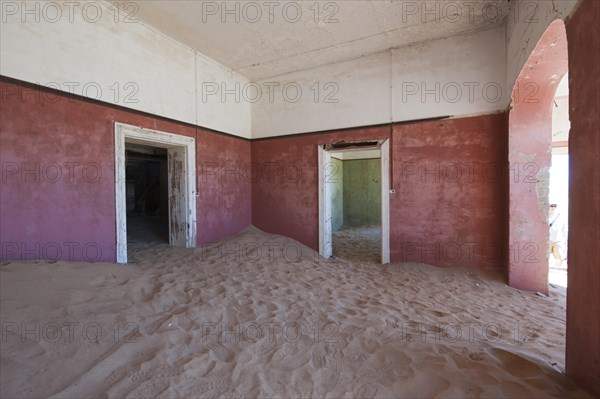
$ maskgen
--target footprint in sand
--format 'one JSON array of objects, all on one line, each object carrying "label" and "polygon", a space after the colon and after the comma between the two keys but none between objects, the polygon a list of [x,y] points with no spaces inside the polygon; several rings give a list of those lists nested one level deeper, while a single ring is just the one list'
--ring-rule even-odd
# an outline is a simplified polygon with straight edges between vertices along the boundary
[{"label": "footprint in sand", "polygon": [[385,319],[386,327],[391,328],[400,328],[400,325],[398,320],[392,319]]},{"label": "footprint in sand", "polygon": [[110,386],[118,382],[125,377],[126,373],[126,368],[124,367],[119,367],[111,372],[106,378],[105,381],[106,385]]},{"label": "footprint in sand", "polygon": [[370,355],[374,353],[380,346],[379,342],[378,341],[367,338],[366,338],[362,341],[364,353],[365,352]]},{"label": "footprint in sand", "polygon": [[472,385],[467,389],[467,393],[471,396],[476,397],[481,397],[479,396],[483,393],[483,389],[480,386],[474,385]]},{"label": "footprint in sand", "polygon": [[254,351],[258,356],[259,357],[264,357],[268,355],[272,355],[277,348],[277,344],[276,341],[268,338],[265,338],[262,342],[254,346],[258,349]]},{"label": "footprint in sand", "polygon": [[144,327],[144,332],[148,334],[152,334],[166,321],[172,316],[170,315],[164,315],[159,317]]},{"label": "footprint in sand", "polygon": [[300,347],[294,343],[285,343],[282,345],[278,346],[269,362],[271,367],[281,370],[285,370],[291,372],[300,369],[310,361],[310,353],[304,345]]},{"label": "footprint in sand", "polygon": [[365,398],[373,398],[376,394],[378,390],[378,389],[374,384],[368,383],[363,383],[365,384],[360,384],[354,389],[353,390],[353,397],[354,399]]},{"label": "footprint in sand", "polygon": [[328,369],[332,376],[336,376],[336,381],[341,371],[342,365],[341,361],[339,359],[328,357],[326,357],[326,368]]},{"label": "footprint in sand", "polygon": [[449,315],[446,313],[435,310],[431,310],[430,313],[437,317],[444,317]]},{"label": "footprint in sand", "polygon": [[228,389],[231,383],[230,379],[219,379],[202,384],[196,385],[185,391],[185,396],[190,397],[220,397],[223,392]]},{"label": "footprint in sand", "polygon": [[233,360],[234,354],[228,349],[219,342],[217,341],[211,341],[205,344],[209,351],[209,354],[219,361],[224,362],[229,362]]},{"label": "footprint in sand", "polygon": [[[190,375],[184,374],[180,377],[182,382],[189,383],[195,383],[199,381],[197,380],[203,379],[212,373],[217,363],[213,360],[207,363],[209,364],[203,363],[204,369],[199,372],[194,372],[194,375]],[[196,369],[192,368],[187,370],[189,371],[198,370]]]},{"label": "footprint in sand", "polygon": [[140,370],[130,375],[128,378],[132,383],[137,384],[138,384],[147,379],[146,375],[147,374],[143,371]]},{"label": "footprint in sand", "polygon": [[97,394],[89,399],[108,399],[109,397],[108,393],[107,392],[104,392]]},{"label": "footprint in sand", "polygon": [[314,368],[319,369],[325,367],[326,363],[326,353],[324,347],[323,349],[320,345],[316,345],[312,352],[312,364]]},{"label": "footprint in sand", "polygon": [[159,378],[169,378],[177,376],[181,374],[182,374],[182,370],[180,367],[172,366],[162,366],[156,370],[157,372],[156,376]]},{"label": "footprint in sand", "polygon": [[349,316],[356,316],[358,314],[355,310],[348,308],[344,308],[344,313]]},{"label": "footprint in sand", "polygon": [[396,371],[389,368],[387,368],[379,371],[374,377],[378,384],[382,385],[384,387],[388,388],[392,386],[392,385],[399,380],[399,375]]},{"label": "footprint in sand", "polygon": [[128,394],[128,397],[143,398],[155,398],[161,393],[168,389],[170,385],[169,381],[164,379],[162,380],[153,379],[144,383],[137,388],[133,391]]},{"label": "footprint in sand", "polygon": [[313,397],[314,388],[314,384],[310,376],[311,375],[304,375],[299,381],[292,385],[292,389],[296,397],[306,398]]}]

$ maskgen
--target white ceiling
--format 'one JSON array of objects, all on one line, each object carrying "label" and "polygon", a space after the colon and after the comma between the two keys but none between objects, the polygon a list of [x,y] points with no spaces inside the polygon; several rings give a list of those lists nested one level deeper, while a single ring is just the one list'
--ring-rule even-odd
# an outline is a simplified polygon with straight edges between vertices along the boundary
[{"label": "white ceiling", "polygon": [[[285,1],[241,1],[147,0],[133,3],[139,7],[134,16],[182,43],[202,53],[252,80],[267,78],[290,72],[356,58],[394,48],[471,31],[485,29],[503,24],[506,18],[509,0],[410,1],[400,0]],[[130,0],[119,0],[125,5]],[[225,7],[234,13],[227,14]]]}]

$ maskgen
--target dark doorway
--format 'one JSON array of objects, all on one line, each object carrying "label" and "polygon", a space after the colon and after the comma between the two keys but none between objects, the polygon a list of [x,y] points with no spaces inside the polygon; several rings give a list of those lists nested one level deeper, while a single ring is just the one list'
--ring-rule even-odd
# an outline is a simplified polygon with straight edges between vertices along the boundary
[{"label": "dark doorway", "polygon": [[168,222],[169,218],[168,211],[168,184],[167,149],[135,144],[126,144],[126,202],[128,257],[149,246],[169,242],[168,236],[169,232]]}]

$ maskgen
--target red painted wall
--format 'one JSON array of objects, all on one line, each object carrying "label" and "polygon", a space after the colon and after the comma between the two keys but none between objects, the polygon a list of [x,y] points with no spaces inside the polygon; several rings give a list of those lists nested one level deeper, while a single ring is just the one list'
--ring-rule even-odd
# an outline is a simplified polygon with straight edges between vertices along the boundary
[{"label": "red painted wall", "polygon": [[[250,142],[244,140],[206,131],[202,129],[52,91],[1,77],[0,84],[0,157],[1,161],[0,218],[1,259],[43,259],[82,260],[114,262],[116,258],[115,194],[114,188],[114,121],[165,131],[196,138],[198,170],[207,162],[220,163],[249,163]],[[197,210],[198,228],[198,243],[214,241],[233,233],[250,224],[250,183],[215,179],[203,179],[199,173]]]},{"label": "red painted wall", "polygon": [[224,237],[234,234],[251,224],[251,179],[246,177],[245,172],[251,163],[250,150],[250,141],[235,138],[225,135],[206,131],[199,128],[196,140],[197,156],[197,174],[199,201],[197,217],[198,243],[205,243],[218,241]]},{"label": "red painted wall", "polygon": [[600,57],[600,2],[593,0],[585,0],[567,24],[567,36],[569,44],[570,113],[571,127],[569,142],[570,161],[569,244],[569,261],[567,305],[566,370],[568,375],[596,396],[600,397],[600,215]]},{"label": "red painted wall", "polygon": [[393,186],[397,193],[391,196],[391,256],[393,260],[428,263],[439,266],[459,266],[481,268],[504,268],[505,263],[506,205],[506,114],[491,115],[393,126]]},{"label": "red painted wall", "polygon": [[[439,266],[459,266],[483,268],[503,268],[506,227],[506,181],[502,170],[506,157],[506,115],[500,114],[478,117],[350,130],[252,141],[252,160],[255,165],[266,165],[271,161],[274,173],[272,179],[263,178],[252,184],[252,221],[254,225],[266,231],[291,237],[318,250],[318,194],[317,145],[340,141],[392,138],[392,186],[397,192],[390,197],[391,260],[425,262]],[[291,179],[294,168],[300,171],[300,177]],[[463,173],[457,180],[455,173]],[[286,177],[286,167],[291,175]]]},{"label": "red painted wall", "polygon": [[549,169],[551,161],[552,111],[553,101],[557,87],[568,68],[567,38],[564,24],[560,19],[550,25],[535,47],[519,76],[512,94],[513,107],[509,115],[509,153],[508,157],[510,173],[509,200],[509,244],[511,248],[509,255],[509,285],[516,288],[548,293],[548,241],[549,231],[547,219],[549,202]]}]

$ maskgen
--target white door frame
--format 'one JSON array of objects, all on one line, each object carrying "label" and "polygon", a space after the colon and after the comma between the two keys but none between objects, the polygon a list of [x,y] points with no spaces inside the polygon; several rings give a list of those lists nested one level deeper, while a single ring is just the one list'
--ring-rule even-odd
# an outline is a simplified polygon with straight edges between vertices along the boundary
[{"label": "white door frame", "polygon": [[[328,174],[331,163],[331,152],[325,149],[323,145],[318,145],[318,176],[319,214],[319,254],[326,259],[332,256],[332,252],[331,201],[331,185],[327,184],[330,175]],[[390,263],[390,167],[389,139],[384,139],[379,146],[381,153],[381,236],[382,254],[381,263],[386,264]]]},{"label": "white door frame", "polygon": [[332,211],[331,186],[330,182],[331,174],[329,170],[332,165],[331,160],[331,153],[325,150],[322,145],[318,145],[318,192],[319,214],[319,253],[323,258],[327,259],[331,257],[333,248],[332,237],[332,226],[331,222],[332,216]]},{"label": "white door frame", "polygon": [[[196,173],[195,142],[194,138],[115,122],[115,197],[116,219],[116,246],[117,263],[127,263],[127,232],[126,209],[126,170],[125,143],[133,143],[168,149],[168,158],[173,151],[179,151],[183,150],[184,156],[181,179],[185,180],[182,201],[185,205],[185,246],[189,248],[196,246]],[[171,230],[171,223],[169,223],[169,241],[172,246],[174,239]],[[168,181],[172,181],[172,172],[170,167]],[[169,219],[173,216],[169,213]]]}]

